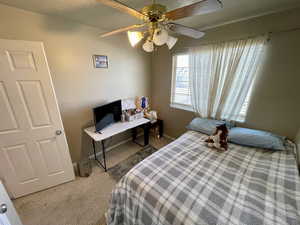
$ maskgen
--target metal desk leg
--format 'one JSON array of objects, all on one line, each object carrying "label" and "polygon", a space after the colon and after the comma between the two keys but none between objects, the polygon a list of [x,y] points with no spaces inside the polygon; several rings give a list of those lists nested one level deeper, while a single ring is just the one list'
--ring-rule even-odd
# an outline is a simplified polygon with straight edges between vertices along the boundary
[{"label": "metal desk leg", "polygon": [[95,141],[93,139],[92,142],[94,154],[94,159],[97,160],[96,151],[95,145]]},{"label": "metal desk leg", "polygon": [[96,147],[94,139],[92,142],[94,153],[94,158],[97,163],[103,168],[104,168],[105,172],[107,172],[106,159],[106,154],[105,149],[104,140],[101,141],[102,146],[102,150],[103,156],[104,166],[102,163],[97,157],[96,152]]},{"label": "metal desk leg", "polygon": [[137,128],[136,127],[131,129],[132,135],[132,141],[135,142],[136,141],[137,133]]},{"label": "metal desk leg", "polygon": [[104,162],[104,166],[105,172],[107,172],[106,159],[106,153],[105,149],[104,140],[101,141],[102,146],[103,158]]},{"label": "metal desk leg", "polygon": [[163,120],[158,120],[159,132],[160,139],[162,136],[163,138],[163,128],[164,130],[163,125]]},{"label": "metal desk leg", "polygon": [[132,129],[132,141],[136,144],[142,147],[144,147],[148,145],[149,143],[150,125],[151,126],[150,122],[139,126],[143,128],[144,134],[144,144],[141,144],[136,141],[137,131],[137,127],[133,128]]},{"label": "metal desk leg", "polygon": [[147,146],[149,143],[149,137],[150,127],[150,123],[146,123],[145,125],[144,123],[144,146]]}]

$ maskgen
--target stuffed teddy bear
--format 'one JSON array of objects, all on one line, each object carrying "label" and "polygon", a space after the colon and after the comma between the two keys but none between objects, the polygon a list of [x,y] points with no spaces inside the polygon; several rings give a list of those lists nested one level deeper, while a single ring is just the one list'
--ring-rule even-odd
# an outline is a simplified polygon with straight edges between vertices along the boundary
[{"label": "stuffed teddy bear", "polygon": [[223,124],[218,126],[217,125],[215,133],[207,138],[205,141],[209,147],[213,147],[217,149],[218,150],[222,151],[226,151],[228,148],[227,140],[228,134],[228,130],[226,126],[226,124]]}]

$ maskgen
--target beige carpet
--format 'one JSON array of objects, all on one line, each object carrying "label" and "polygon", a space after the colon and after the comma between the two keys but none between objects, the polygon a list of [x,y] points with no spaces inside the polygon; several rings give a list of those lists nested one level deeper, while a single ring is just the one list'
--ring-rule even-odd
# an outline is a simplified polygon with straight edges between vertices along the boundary
[{"label": "beige carpet", "polygon": [[[111,192],[116,182],[102,169],[97,166],[94,166],[92,175],[86,178],[76,177],[75,181],[64,184],[33,194],[14,200],[14,204],[19,214],[24,225],[104,225],[105,223],[104,214],[107,208]],[[129,141],[128,143],[121,145],[107,153],[108,168],[125,159],[141,149],[141,147]],[[164,138],[158,139],[151,138],[150,143],[157,148],[160,148],[170,142],[170,140]]]}]

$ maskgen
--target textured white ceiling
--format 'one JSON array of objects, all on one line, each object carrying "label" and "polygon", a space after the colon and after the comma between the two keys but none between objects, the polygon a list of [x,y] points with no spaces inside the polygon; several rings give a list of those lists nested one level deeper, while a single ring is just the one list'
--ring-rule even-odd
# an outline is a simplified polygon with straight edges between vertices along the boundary
[{"label": "textured white ceiling", "polygon": [[[132,17],[119,11],[103,5],[94,0],[13,0],[0,0],[1,3],[11,6],[44,14],[60,16],[85,24],[98,27],[108,31],[113,29],[138,23],[140,22]],[[274,11],[278,11],[298,7],[300,6],[300,0],[222,0],[224,8],[220,11],[209,14],[191,17],[180,20],[176,22],[186,25],[199,28],[204,27],[211,26],[229,21],[236,20],[243,18],[262,14]],[[167,6],[168,10],[173,9],[199,1],[200,0],[157,0],[156,2]],[[139,10],[145,5],[151,4],[151,0],[119,0],[122,2],[130,6]]]}]

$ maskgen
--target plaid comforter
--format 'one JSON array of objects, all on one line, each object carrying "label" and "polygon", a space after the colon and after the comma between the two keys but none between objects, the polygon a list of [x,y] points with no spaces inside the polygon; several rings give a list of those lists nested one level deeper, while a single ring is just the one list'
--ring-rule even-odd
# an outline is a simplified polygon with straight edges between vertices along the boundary
[{"label": "plaid comforter", "polygon": [[112,193],[110,205],[106,216],[108,225],[193,225],[220,224],[271,225],[275,224],[282,225],[300,225],[300,182],[295,158],[292,150],[284,151],[273,151],[253,148],[230,144],[227,152],[220,153],[207,147],[203,141],[205,135],[192,131],[188,131],[178,139],[153,154],[130,170],[128,174],[122,178]]}]

